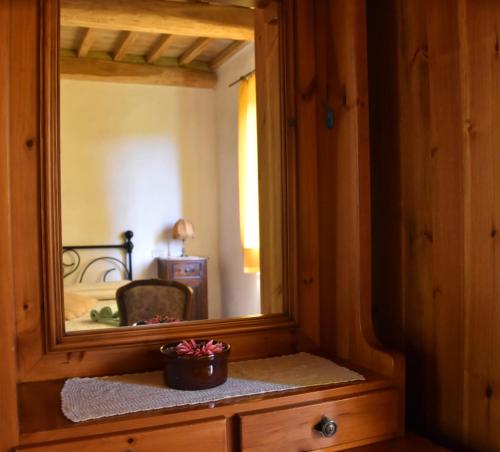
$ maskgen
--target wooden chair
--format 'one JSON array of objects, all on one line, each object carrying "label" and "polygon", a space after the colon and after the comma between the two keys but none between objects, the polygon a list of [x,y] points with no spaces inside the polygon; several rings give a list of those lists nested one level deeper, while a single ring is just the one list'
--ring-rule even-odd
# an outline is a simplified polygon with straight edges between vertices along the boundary
[{"label": "wooden chair", "polygon": [[148,320],[158,315],[171,317],[181,320],[188,320],[191,305],[192,293],[192,289],[185,285],[178,282],[155,279],[148,280],[136,280],[118,289],[116,293],[116,297],[120,318],[120,326],[127,326],[132,325],[137,322]]}]

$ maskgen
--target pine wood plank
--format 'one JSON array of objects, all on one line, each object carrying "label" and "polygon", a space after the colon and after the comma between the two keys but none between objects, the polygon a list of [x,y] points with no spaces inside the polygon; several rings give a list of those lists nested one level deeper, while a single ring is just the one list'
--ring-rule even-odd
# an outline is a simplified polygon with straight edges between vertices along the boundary
[{"label": "pine wood plank", "polygon": [[319,286],[319,253],[320,245],[318,219],[318,166],[317,153],[309,150],[317,148],[317,140],[316,125],[318,120],[316,113],[317,92],[316,85],[317,62],[315,56],[316,37],[309,31],[315,27],[315,11],[311,2],[307,0],[302,0],[296,3],[296,23],[297,35],[302,38],[296,40],[297,52],[297,67],[301,67],[296,76],[296,101],[297,107],[295,121],[297,140],[297,164],[298,178],[301,182],[301,188],[298,192],[298,213],[299,273],[299,300],[307,300],[307,304],[299,303],[299,313],[302,323],[301,334],[299,338],[299,347],[306,350],[317,348],[320,343],[319,317],[320,313]]},{"label": "pine wood plank", "polygon": [[12,226],[11,199],[11,170],[9,152],[10,148],[10,131],[11,127],[10,116],[10,61],[11,31],[10,22],[12,11],[12,6],[11,2],[0,1],[0,85],[4,94],[0,97],[0,150],[0,228],[4,236],[5,243],[0,248],[0,258],[2,273],[0,280],[0,329],[1,333],[0,348],[3,364],[3,370],[0,374],[0,417],[2,421],[2,428],[0,438],[0,450],[9,450],[17,444],[19,435],[18,416],[17,379],[17,363],[15,349],[16,344],[14,291]]},{"label": "pine wood plank", "polygon": [[[499,419],[500,407],[495,396],[500,379],[499,353],[500,335],[498,328],[500,317],[497,306],[499,273],[497,232],[500,214],[497,192],[500,168],[498,120],[500,71],[498,67],[498,31],[500,24],[500,3],[488,1],[384,1],[386,8],[392,9],[397,25],[398,55],[384,55],[398,66],[399,83],[396,98],[399,121],[384,124],[393,128],[393,139],[399,140],[402,211],[402,243],[389,245],[401,252],[401,304],[393,309],[404,314],[403,333],[408,356],[409,420],[411,427],[441,438],[456,449],[468,447],[473,450],[497,450],[500,446]],[[371,36],[382,46],[390,37],[382,32]],[[384,107],[379,104],[374,114],[383,120]],[[389,190],[391,182],[388,171],[385,176],[385,190]],[[380,80],[379,95],[389,87]],[[381,289],[377,297],[383,297],[385,292]],[[392,275],[390,266],[385,272]]]},{"label": "pine wood plank", "polygon": [[[283,99],[274,94],[283,91],[280,28],[287,25],[274,20],[279,14],[278,5],[273,2],[264,8],[259,8],[255,14],[255,26],[257,45],[255,55],[256,82],[257,112],[259,217],[260,241],[260,279],[261,311],[267,314],[280,312],[284,305],[284,264],[282,258],[285,240],[289,241],[290,237],[285,237],[284,218],[290,218],[283,215],[283,194],[286,189],[284,172],[287,164],[286,159],[287,153],[284,149],[285,135],[283,124],[284,120]],[[288,294],[291,300],[293,294]]]},{"label": "pine wood plank", "polygon": [[[431,205],[432,215],[430,247],[432,251],[432,290],[427,301],[433,323],[424,325],[426,329],[432,331],[432,352],[436,362],[427,364],[427,381],[430,386],[428,403],[433,405],[435,420],[428,423],[435,436],[458,438],[462,435],[463,412],[464,318],[464,217],[464,182],[462,126],[462,100],[460,94],[461,87],[459,50],[458,5],[456,1],[448,0],[441,2],[427,2],[427,28],[429,57],[430,139],[431,149],[419,150],[430,156],[432,197]],[[437,325],[448,325],[445,335]],[[443,23],[444,14],[450,19]],[[441,385],[437,386],[435,381],[440,381]]]},{"label": "pine wood plank", "polygon": [[41,250],[39,221],[41,214],[39,183],[39,175],[40,137],[38,81],[40,77],[39,58],[33,58],[39,51],[38,29],[40,18],[39,3],[35,0],[28,0],[24,2],[13,2],[11,21],[12,38],[10,42],[11,46],[10,116],[17,119],[10,123],[10,158],[11,170],[15,176],[11,179],[10,194],[12,229],[13,262],[17,340],[16,347],[20,378],[34,366],[43,352],[44,343],[40,339],[43,329],[41,269]]},{"label": "pine wood plank", "polygon": [[496,394],[500,378],[500,330],[500,311],[498,307],[498,299],[500,292],[499,244],[497,231],[500,224],[499,183],[500,169],[499,96],[500,76],[498,33],[500,22],[500,5],[496,2],[463,0],[461,4],[461,41],[463,45],[462,60],[463,88],[465,107],[463,118],[463,139],[467,149],[467,192],[468,209],[466,220],[468,224],[465,239],[468,263],[468,289],[466,301],[466,348],[464,403],[465,423],[464,427],[465,443],[474,450],[494,450],[500,448],[500,433],[496,427],[500,421],[500,405]]}]

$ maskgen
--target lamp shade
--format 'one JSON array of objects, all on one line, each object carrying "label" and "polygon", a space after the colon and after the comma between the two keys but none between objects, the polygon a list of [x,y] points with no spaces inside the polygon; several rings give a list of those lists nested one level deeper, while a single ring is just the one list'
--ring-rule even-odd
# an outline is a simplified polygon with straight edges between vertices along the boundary
[{"label": "lamp shade", "polygon": [[174,225],[172,234],[174,239],[186,240],[187,239],[194,238],[194,229],[193,225],[189,220],[185,219],[179,219]]}]

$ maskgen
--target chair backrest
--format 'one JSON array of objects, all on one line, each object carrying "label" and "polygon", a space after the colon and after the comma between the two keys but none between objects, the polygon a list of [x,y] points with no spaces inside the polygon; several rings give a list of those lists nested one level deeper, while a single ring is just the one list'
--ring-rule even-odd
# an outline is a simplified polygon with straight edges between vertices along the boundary
[{"label": "chair backrest", "polygon": [[178,282],[155,279],[148,280],[137,280],[119,288],[116,293],[116,297],[120,318],[120,326],[128,326],[140,321],[146,321],[158,315],[171,317],[181,320],[188,320],[190,309],[192,294],[192,290],[187,286]]}]

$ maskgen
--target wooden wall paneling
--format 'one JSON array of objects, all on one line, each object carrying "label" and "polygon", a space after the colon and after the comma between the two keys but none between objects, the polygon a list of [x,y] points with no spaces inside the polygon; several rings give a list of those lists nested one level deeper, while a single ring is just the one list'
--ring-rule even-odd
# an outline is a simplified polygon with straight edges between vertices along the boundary
[{"label": "wooden wall paneling", "polygon": [[11,74],[10,96],[11,137],[10,154],[12,173],[11,184],[12,240],[14,251],[13,259],[14,279],[14,288],[16,296],[16,322],[19,372],[21,376],[36,363],[43,353],[44,343],[42,339],[43,319],[42,304],[40,227],[39,158],[39,92],[38,29],[39,21],[38,0],[23,0],[18,2],[12,2],[11,26],[12,31],[10,68]]},{"label": "wooden wall paneling", "polygon": [[[382,352],[373,332],[371,311],[370,192],[367,59],[366,52],[366,20],[365,1],[315,1],[318,39],[317,43],[318,85],[317,103],[319,234],[321,246],[319,252],[320,261],[321,343],[324,351],[389,376],[402,376],[403,359],[399,355]],[[328,126],[327,114],[330,110],[334,112],[333,125]]]},{"label": "wooden wall paneling", "polygon": [[500,310],[498,303],[500,292],[500,247],[499,243],[500,213],[500,52],[499,44],[500,8],[499,2],[462,0],[461,5],[459,23],[461,27],[463,88],[464,110],[462,125],[464,144],[466,151],[466,215],[466,232],[465,239],[467,278],[465,330],[465,380],[463,412],[465,417],[464,434],[464,444],[474,450],[491,451],[500,449],[500,401],[498,397],[500,389]]},{"label": "wooden wall paneling", "polygon": [[[500,446],[498,398],[496,394],[500,375],[499,357],[500,323],[497,299],[499,272],[497,263],[499,208],[498,200],[500,160],[498,155],[499,133],[499,56],[500,3],[490,1],[440,1],[394,0],[388,2],[387,9],[397,23],[398,54],[391,53],[389,67],[398,66],[397,108],[401,111],[397,123],[385,122],[387,130],[393,126],[392,140],[399,140],[402,217],[402,243],[391,245],[401,253],[401,301],[393,309],[390,319],[404,317],[403,333],[408,365],[408,415],[411,428],[433,436],[455,449],[467,447],[479,451],[497,450]],[[391,43],[394,34],[376,33],[371,28],[370,37],[380,48]],[[395,170],[385,167],[385,174],[379,174],[378,190],[390,190],[389,174]],[[392,75],[386,80],[371,82],[380,97],[383,90],[390,90]],[[383,122],[392,120],[383,117],[384,106],[373,104],[372,116],[377,116]],[[375,300],[385,306],[380,300],[393,289],[378,287]],[[381,152],[382,141],[371,136],[374,153]],[[374,262],[384,265],[383,255],[379,250],[374,257]],[[382,225],[384,211],[374,214]],[[385,323],[380,326],[390,331],[391,324]],[[390,273],[396,264],[391,264],[386,271]],[[373,10],[380,4],[373,1]]]},{"label": "wooden wall paneling", "polygon": [[373,323],[376,333],[383,345],[403,351],[403,309],[401,301],[401,223],[402,219],[399,139],[399,127],[398,28],[397,8],[393,0],[369,0],[367,4],[367,11],[369,94],[371,158],[372,240]]},{"label": "wooden wall paneling", "polygon": [[299,309],[300,327],[298,341],[298,348],[305,350],[318,348],[320,344],[319,319],[320,314],[319,303],[319,253],[320,241],[318,224],[317,181],[317,152],[316,119],[317,85],[315,50],[316,38],[312,31],[315,27],[315,15],[314,4],[308,0],[300,0],[295,2],[296,32],[296,117],[288,119],[294,123],[297,133],[298,220],[299,280]]},{"label": "wooden wall paneling", "polygon": [[[429,232],[432,221],[430,169],[431,165],[431,154],[420,149],[431,150],[431,140],[429,135],[430,125],[428,46],[426,30],[426,19],[423,8],[419,8],[418,2],[398,2],[399,12],[398,34],[408,29],[408,36],[400,45],[400,87],[401,99],[399,124],[401,137],[401,168],[403,221],[402,226],[402,293],[406,298],[403,306],[407,359],[407,393],[408,413],[415,413],[413,426],[419,428],[426,419],[426,411],[425,400],[420,395],[423,388],[432,388],[433,380],[425,374],[424,359],[433,356],[434,351],[432,330],[426,327],[426,319],[430,318],[432,308],[427,300],[432,299],[432,270],[431,261],[432,251]],[[419,193],[413,193],[406,187],[420,187]],[[413,303],[407,302],[411,297],[415,298]],[[405,95],[411,92],[412,96]]]},{"label": "wooden wall paneling", "polygon": [[2,419],[2,433],[0,437],[0,451],[8,450],[17,445],[19,436],[17,392],[16,388],[17,376],[14,297],[13,282],[13,268],[11,208],[11,193],[10,189],[11,179],[10,157],[9,153],[10,145],[10,43],[11,31],[10,24],[11,2],[7,0],[0,0],[0,89],[2,93],[0,97],[0,158],[0,228],[3,234],[4,241],[0,249],[0,266],[1,270],[0,287],[0,327],[1,335],[0,346],[3,368],[0,374],[0,419]]},{"label": "wooden wall paneling", "polygon": [[[408,1],[399,3],[400,13],[399,33],[403,33],[400,50],[400,124],[402,164],[401,168],[403,219],[402,265],[406,345],[408,356],[408,410],[412,427],[431,434],[451,438],[460,436],[462,421],[463,311],[464,263],[462,238],[463,234],[463,155],[461,143],[461,105],[457,13],[456,2],[430,2]],[[450,18],[443,23],[444,16]]]},{"label": "wooden wall paneling", "polygon": [[[463,414],[464,316],[464,249],[463,245],[464,223],[464,209],[462,119],[461,81],[459,56],[458,3],[454,0],[444,0],[439,2],[426,2],[428,17],[427,21],[430,104],[430,130],[431,148],[419,150],[430,156],[432,197],[431,201],[432,222],[428,227],[429,245],[432,250],[432,292],[428,294],[429,307],[432,311],[432,323],[425,325],[426,330],[432,330],[434,363],[427,363],[428,368],[427,375],[434,391],[433,408],[439,427],[430,426],[444,437],[459,438],[462,431]],[[406,321],[411,322],[412,318],[408,317]],[[443,21],[444,16],[450,20]]]}]

